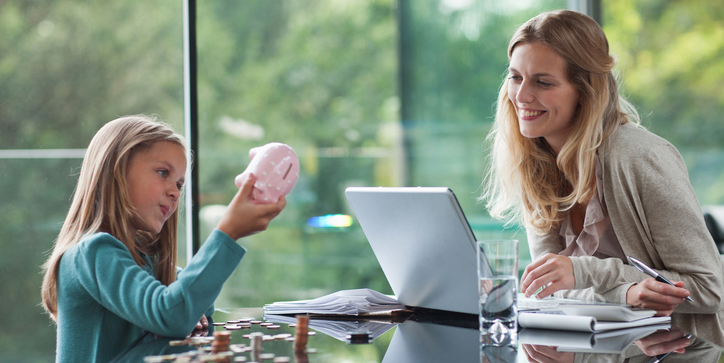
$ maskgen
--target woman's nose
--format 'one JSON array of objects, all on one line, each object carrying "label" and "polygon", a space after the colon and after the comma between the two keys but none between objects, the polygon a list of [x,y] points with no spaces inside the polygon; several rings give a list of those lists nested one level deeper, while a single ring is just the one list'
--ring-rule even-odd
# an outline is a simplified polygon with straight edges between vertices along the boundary
[{"label": "woman's nose", "polygon": [[517,90],[516,97],[516,101],[521,104],[532,103],[535,98],[532,88],[528,83],[529,82],[523,81],[519,86]]}]

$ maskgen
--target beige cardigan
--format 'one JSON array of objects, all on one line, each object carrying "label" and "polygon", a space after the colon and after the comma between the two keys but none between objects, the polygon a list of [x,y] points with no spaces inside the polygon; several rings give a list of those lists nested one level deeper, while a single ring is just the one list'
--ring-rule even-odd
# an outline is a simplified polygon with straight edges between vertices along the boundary
[{"label": "beige cardigan", "polygon": [[[670,280],[683,281],[695,303],[684,302],[676,308],[672,317],[672,324],[710,342],[724,347],[724,314],[722,301],[724,297],[724,263],[705,225],[702,212],[690,182],[684,161],[673,145],[643,128],[628,124],[618,128],[598,150],[603,172],[603,193],[613,228],[625,255],[637,258]],[[616,258],[601,259],[589,256],[571,257],[575,281],[575,290],[560,294],[566,296],[625,304],[627,290],[631,285],[648,277],[635,268]],[[542,236],[529,232],[528,237],[531,255],[535,259],[547,253],[559,253],[566,247],[557,230],[553,230]]]}]

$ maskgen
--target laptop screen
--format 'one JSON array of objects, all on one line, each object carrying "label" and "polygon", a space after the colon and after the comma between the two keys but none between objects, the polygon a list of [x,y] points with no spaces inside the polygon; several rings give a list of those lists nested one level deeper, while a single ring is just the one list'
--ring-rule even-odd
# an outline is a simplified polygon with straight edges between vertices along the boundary
[{"label": "laptop screen", "polygon": [[446,187],[350,187],[344,192],[394,293],[399,301],[408,306],[472,314],[478,314],[477,266],[474,235],[453,192]]}]

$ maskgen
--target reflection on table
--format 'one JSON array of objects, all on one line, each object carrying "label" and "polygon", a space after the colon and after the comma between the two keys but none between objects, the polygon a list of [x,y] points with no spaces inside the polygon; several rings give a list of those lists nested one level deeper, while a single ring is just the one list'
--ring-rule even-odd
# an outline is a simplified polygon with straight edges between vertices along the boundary
[{"label": "reflection on table", "polygon": [[[400,322],[383,319],[327,319],[312,317],[309,324],[310,336],[305,354],[296,356],[290,336],[295,334],[294,317],[270,316],[268,320],[277,323],[271,328],[256,323],[245,329],[231,330],[231,345],[238,348],[251,346],[249,334],[260,331],[264,336],[263,346],[255,352],[237,349],[229,362],[258,359],[263,350],[262,361],[266,363],[279,362],[371,362],[396,363],[468,362],[495,363],[522,362],[656,362],[656,357],[663,358],[662,362],[718,362],[723,348],[706,342],[675,327],[651,327],[596,334],[524,329],[520,331],[518,345],[501,347],[482,344],[476,319],[445,316],[418,312]],[[209,348],[188,346],[172,346],[168,343],[179,339],[161,338],[148,334],[115,361],[122,362],[131,361],[135,362],[152,361],[148,356],[155,356],[157,361],[173,362],[185,352],[198,362]],[[261,309],[229,309],[213,314],[217,321],[227,322],[247,317],[264,322]],[[223,331],[231,325],[214,327]],[[361,335],[369,339],[350,339]],[[209,329],[210,336],[214,329]]]}]

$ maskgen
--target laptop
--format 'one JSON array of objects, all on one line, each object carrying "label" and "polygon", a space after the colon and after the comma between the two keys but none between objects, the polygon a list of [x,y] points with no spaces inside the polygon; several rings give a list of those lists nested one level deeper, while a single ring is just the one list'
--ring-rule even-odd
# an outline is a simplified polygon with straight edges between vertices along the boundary
[{"label": "laptop", "polygon": [[397,299],[409,307],[430,309],[479,315],[478,302],[476,240],[472,230],[453,192],[447,187],[351,187],[346,189],[345,194]]}]

